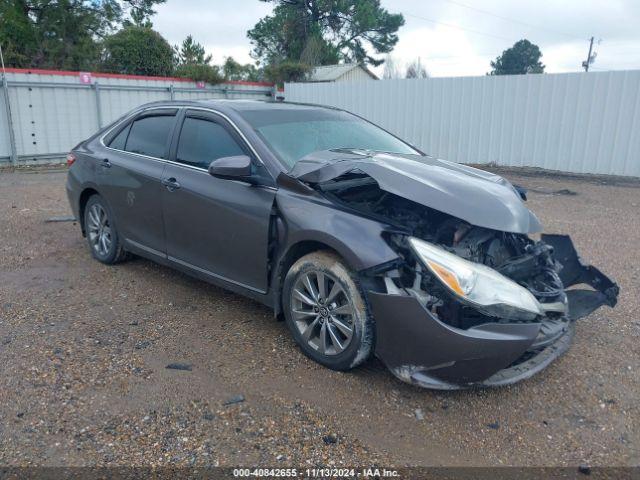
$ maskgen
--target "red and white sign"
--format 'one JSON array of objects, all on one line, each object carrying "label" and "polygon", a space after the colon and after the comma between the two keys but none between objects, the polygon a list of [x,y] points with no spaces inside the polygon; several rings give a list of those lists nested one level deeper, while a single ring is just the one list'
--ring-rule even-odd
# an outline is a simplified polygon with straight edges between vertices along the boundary
[{"label": "red and white sign", "polygon": [[80,83],[85,84],[91,84],[92,82],[92,76],[90,72],[79,72],[79,79]]}]

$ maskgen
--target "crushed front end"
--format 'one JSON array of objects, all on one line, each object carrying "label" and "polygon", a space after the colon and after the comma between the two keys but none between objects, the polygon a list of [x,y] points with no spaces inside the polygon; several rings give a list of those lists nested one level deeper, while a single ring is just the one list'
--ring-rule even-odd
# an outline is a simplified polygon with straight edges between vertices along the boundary
[{"label": "crushed front end", "polygon": [[[435,235],[423,240],[401,234],[391,234],[389,240],[401,255],[402,262],[386,272],[384,278],[386,293],[370,292],[370,300],[377,327],[377,354],[400,379],[425,387],[441,389],[507,385],[529,377],[541,370],[568,349],[573,335],[575,320],[588,314],[603,304],[614,306],[618,296],[618,286],[593,267],[582,264],[569,237],[557,235],[545,236],[537,242],[525,235],[493,231],[453,220],[442,223]],[[479,265],[482,270],[472,287],[465,287],[461,278],[469,264]],[[443,251],[465,260],[461,267],[448,267]],[[594,289],[566,289],[578,283],[586,284]],[[469,293],[472,289],[483,290],[473,298]]]},{"label": "crushed front end", "polygon": [[[568,349],[574,332],[574,322],[602,305],[615,306],[619,287],[597,269],[581,262],[569,237],[561,235],[542,235],[538,242],[526,234],[500,231],[474,225],[449,215],[378,189],[370,182],[340,180],[339,184],[324,189],[337,201],[398,226],[384,234],[387,242],[398,254],[399,260],[362,273],[376,287],[367,292],[376,325],[376,354],[399,379],[427,388],[446,389],[507,385],[530,377],[544,368]],[[577,284],[585,284],[589,288],[575,289]]]}]

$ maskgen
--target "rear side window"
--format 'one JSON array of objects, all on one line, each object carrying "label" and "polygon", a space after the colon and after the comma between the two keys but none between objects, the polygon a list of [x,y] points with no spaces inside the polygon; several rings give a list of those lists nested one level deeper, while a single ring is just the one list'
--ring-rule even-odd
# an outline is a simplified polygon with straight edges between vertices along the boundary
[{"label": "rear side window", "polygon": [[125,145],[129,131],[131,127],[131,124],[128,124],[125,128],[120,131],[111,141],[109,144],[109,147],[120,150],[125,150]]},{"label": "rear side window", "polygon": [[181,163],[206,169],[213,160],[228,156],[243,155],[244,151],[229,132],[221,125],[215,122],[203,119],[187,117],[184,121],[179,140],[178,145],[176,160]]},{"label": "rear side window", "polygon": [[125,150],[129,152],[136,153],[158,158],[166,158],[165,152],[174,119],[174,115],[157,115],[144,117],[133,122],[126,142]]}]

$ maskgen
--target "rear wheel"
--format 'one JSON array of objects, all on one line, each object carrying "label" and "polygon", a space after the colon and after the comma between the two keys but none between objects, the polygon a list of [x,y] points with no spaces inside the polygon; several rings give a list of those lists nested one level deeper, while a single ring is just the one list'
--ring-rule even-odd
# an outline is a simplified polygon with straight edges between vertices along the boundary
[{"label": "rear wheel", "polygon": [[300,348],[306,355],[325,366],[337,370],[346,370],[354,367],[365,361],[371,354],[373,339],[373,324],[355,275],[336,254],[326,251],[310,253],[298,260],[290,269],[285,279],[283,291],[283,303],[286,322]]},{"label": "rear wheel", "polygon": [[103,198],[98,195],[93,195],[88,199],[84,212],[84,223],[87,240],[92,256],[99,261],[106,264],[112,264],[120,262],[126,258],[127,253],[122,246],[115,226],[111,212]]}]

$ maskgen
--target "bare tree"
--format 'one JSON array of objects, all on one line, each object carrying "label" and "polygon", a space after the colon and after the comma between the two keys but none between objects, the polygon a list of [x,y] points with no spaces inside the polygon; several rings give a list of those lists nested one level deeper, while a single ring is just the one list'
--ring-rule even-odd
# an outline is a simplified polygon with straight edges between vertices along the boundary
[{"label": "bare tree", "polygon": [[384,64],[383,79],[395,79],[402,78],[402,73],[398,64],[391,55],[387,55]]},{"label": "bare tree", "polygon": [[429,76],[427,71],[425,67],[421,63],[419,58],[407,65],[405,77],[409,79],[414,78],[428,78]]}]

